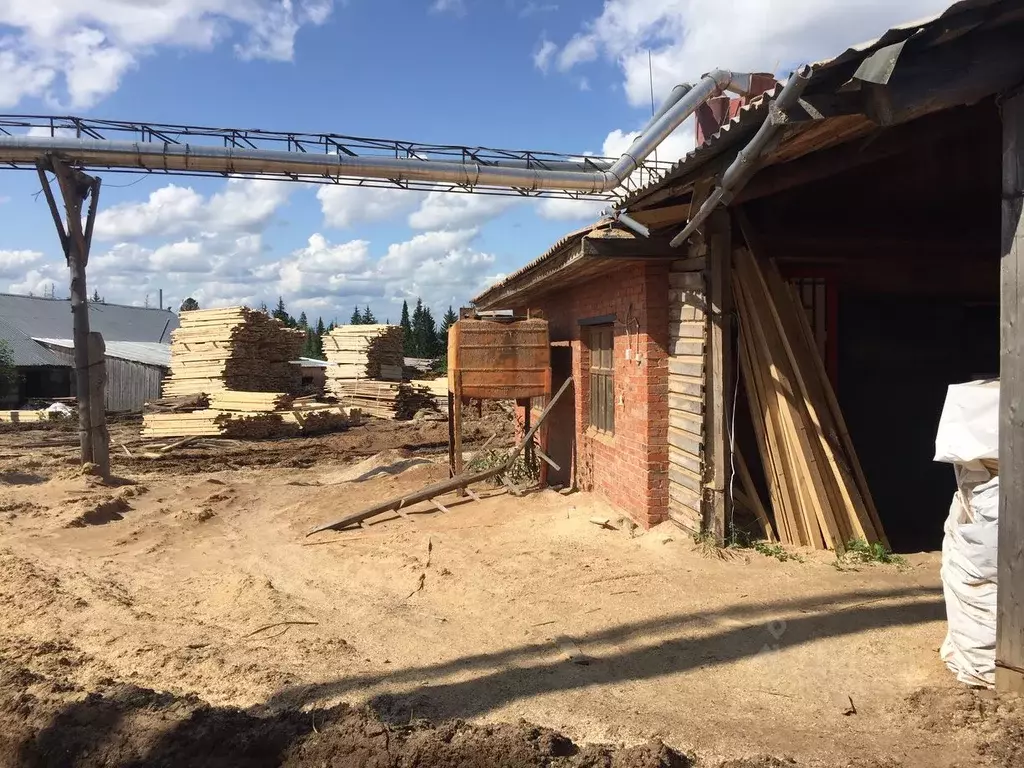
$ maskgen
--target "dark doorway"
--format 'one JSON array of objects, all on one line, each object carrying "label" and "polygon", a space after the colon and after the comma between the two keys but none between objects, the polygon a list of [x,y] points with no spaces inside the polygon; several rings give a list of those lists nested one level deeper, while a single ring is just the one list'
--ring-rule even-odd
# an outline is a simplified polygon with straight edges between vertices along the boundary
[{"label": "dark doorway", "polygon": [[[576,412],[575,397],[566,392],[547,418],[548,432],[548,454],[559,467],[557,471],[552,468],[548,469],[548,485],[559,485],[568,487],[572,485],[575,459]],[[567,379],[572,377],[572,348],[566,345],[558,346],[551,347],[552,391],[557,391]]]},{"label": "dark doorway", "polygon": [[900,552],[940,549],[943,536],[943,526],[955,487],[952,466],[933,461],[935,433],[948,385],[998,375],[998,305],[982,303],[969,303],[950,297],[870,294],[843,290],[840,295],[838,333],[838,397],[874,499],[893,550]]}]

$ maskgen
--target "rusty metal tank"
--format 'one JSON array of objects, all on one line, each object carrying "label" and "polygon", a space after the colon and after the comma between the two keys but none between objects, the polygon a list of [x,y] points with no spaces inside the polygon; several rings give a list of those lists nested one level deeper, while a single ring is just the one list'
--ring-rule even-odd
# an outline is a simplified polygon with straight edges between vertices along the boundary
[{"label": "rusty metal tank", "polygon": [[450,328],[448,342],[448,369],[449,391],[466,398],[495,399],[521,399],[550,395],[551,381],[549,329],[547,320],[535,318],[506,320],[462,318]]}]

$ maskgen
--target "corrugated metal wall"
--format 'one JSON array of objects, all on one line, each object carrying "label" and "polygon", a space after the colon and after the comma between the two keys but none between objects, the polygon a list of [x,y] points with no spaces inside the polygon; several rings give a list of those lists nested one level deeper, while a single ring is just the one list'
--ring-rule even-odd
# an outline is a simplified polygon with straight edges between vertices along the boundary
[{"label": "corrugated metal wall", "polygon": [[[107,382],[106,386],[105,407],[108,412],[141,412],[145,401],[160,398],[161,385],[165,372],[163,368],[115,358],[106,357]],[[71,350],[54,347],[49,347],[54,354],[73,366],[73,354]]]}]

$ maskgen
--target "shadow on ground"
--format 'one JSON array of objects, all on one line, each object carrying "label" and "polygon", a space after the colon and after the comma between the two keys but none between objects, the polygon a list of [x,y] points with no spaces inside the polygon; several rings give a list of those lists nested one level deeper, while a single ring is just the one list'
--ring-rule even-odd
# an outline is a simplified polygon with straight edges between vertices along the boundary
[{"label": "shadow on ground", "polygon": [[[656,742],[629,749],[577,745],[556,732],[525,723],[471,727],[462,720],[483,715],[508,702],[555,691],[608,686],[732,662],[757,655],[766,647],[766,623],[784,627],[776,642],[788,648],[886,626],[918,624],[943,618],[940,589],[902,589],[846,593],[839,604],[810,600],[734,606],[714,614],[681,614],[641,623],[622,625],[576,640],[593,661],[587,667],[552,659],[550,644],[528,644],[496,653],[475,655],[440,664],[398,670],[389,675],[359,675],[318,684],[284,689],[259,708],[211,707],[194,698],[181,698],[116,683],[101,691],[83,692],[67,681],[6,665],[0,675],[0,764],[32,766],[295,766],[489,766],[607,766],[611,768],[643,768],[691,766],[689,758]],[[401,692],[377,698],[361,709],[342,705],[300,710],[384,682]],[[663,637],[659,642],[627,651],[607,653],[607,648],[630,638]],[[707,632],[708,620],[731,618],[729,626]],[[475,673],[470,679],[447,683],[448,675]],[[772,765],[770,761],[730,763],[735,767]],[[414,713],[441,722],[438,726],[414,719]]]}]

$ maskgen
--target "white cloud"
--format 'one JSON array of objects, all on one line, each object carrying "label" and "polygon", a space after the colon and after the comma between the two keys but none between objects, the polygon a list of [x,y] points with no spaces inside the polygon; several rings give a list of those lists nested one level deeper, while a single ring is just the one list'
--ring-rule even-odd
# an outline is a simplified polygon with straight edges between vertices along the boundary
[{"label": "white cloud", "polygon": [[905,0],[897,4],[888,0],[860,0],[854,3],[837,3],[832,0],[776,0],[770,4],[761,0],[605,0],[599,15],[589,21],[562,48],[558,56],[559,69],[568,70],[600,57],[616,62],[623,71],[623,84],[630,105],[641,107],[650,104],[648,57],[650,51],[656,93],[665,95],[675,83],[694,80],[702,73],[718,66],[741,71],[765,71],[773,67],[789,68],[796,64],[836,55],[848,45],[876,37],[890,26],[940,11],[948,5],[948,0]]},{"label": "white cloud", "polygon": [[362,296],[378,292],[372,284],[372,276],[369,271],[370,265],[369,243],[361,239],[333,246],[321,234],[314,234],[309,239],[306,247],[295,251],[280,264],[279,281],[281,293],[300,298],[320,298],[358,295]]},{"label": "white cloud", "polygon": [[121,241],[153,236],[162,237],[186,233],[199,234],[205,231],[255,232],[264,228],[277,210],[284,204],[293,188],[291,184],[270,180],[229,179],[223,190],[206,199],[190,187],[182,187],[172,183],[151,193],[147,201],[139,203],[123,203],[98,211],[96,218],[94,238],[99,241]]},{"label": "white cloud", "polygon": [[378,265],[378,270],[382,275],[393,278],[399,278],[405,275],[410,275],[426,261],[453,250],[466,247],[479,234],[476,229],[449,231],[435,231],[418,234],[408,241],[392,244]]},{"label": "white cloud", "polygon": [[564,199],[560,198],[546,198],[538,201],[536,209],[539,216],[548,220],[565,221],[594,221],[598,219],[601,211],[609,205],[606,201]]},{"label": "white cloud", "polygon": [[236,53],[244,59],[292,60],[297,32],[305,25],[322,25],[330,16],[333,0],[154,0],[146,3],[133,0],[44,0],[6,0],[0,4],[0,27],[9,29],[0,39],[0,107],[10,107],[29,97],[65,102],[74,108],[88,107],[116,90],[124,74],[138,64],[139,59],[162,47],[185,49],[208,49],[223,40],[233,40]]},{"label": "white cloud", "polygon": [[66,290],[60,290],[60,276],[57,272],[56,268],[48,266],[42,266],[38,269],[32,269],[23,274],[23,278],[19,281],[9,283],[8,288],[9,292],[17,294],[26,294],[40,296],[47,295],[52,286],[55,290],[58,297],[62,295],[66,296]]},{"label": "white cloud", "polygon": [[558,46],[547,38],[541,40],[540,44],[534,53],[533,60],[535,67],[541,71],[547,74],[553,57],[558,50]]},{"label": "white cloud", "polygon": [[415,229],[430,230],[478,226],[492,219],[521,202],[519,199],[500,196],[444,192],[435,190],[429,193],[418,209],[409,215],[408,224]]},{"label": "white cloud", "polygon": [[435,0],[430,7],[431,12],[438,13],[451,13],[460,16],[465,14],[466,10],[464,0]]},{"label": "white cloud", "polygon": [[342,186],[320,186],[316,194],[321,206],[325,226],[343,229],[359,224],[382,221],[412,209],[424,199],[425,192],[385,188]]},{"label": "white cloud", "polygon": [[[661,143],[656,150],[658,162],[674,162],[685,156],[694,146],[695,141],[692,120],[687,120]],[[602,149],[602,156],[618,158],[627,150],[639,134],[639,131],[625,132],[620,129],[615,129],[606,136]],[[654,159],[653,153],[649,159]]]},{"label": "white cloud", "polygon": [[38,264],[45,258],[42,252],[30,250],[0,250],[0,275],[8,277],[20,276],[25,273],[27,267]]}]

